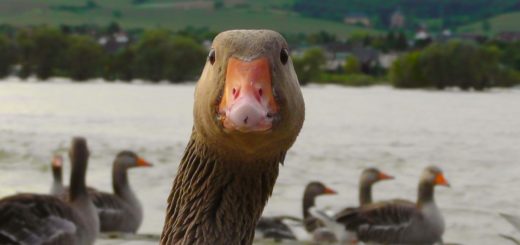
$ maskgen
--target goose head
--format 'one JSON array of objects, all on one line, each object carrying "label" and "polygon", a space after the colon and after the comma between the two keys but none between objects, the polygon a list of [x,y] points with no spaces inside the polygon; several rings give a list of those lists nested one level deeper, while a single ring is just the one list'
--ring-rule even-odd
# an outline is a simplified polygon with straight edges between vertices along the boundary
[{"label": "goose head", "polygon": [[289,54],[287,43],[281,35],[276,32],[267,30],[234,30],[221,33],[215,37],[203,71],[195,91],[194,128],[200,138],[209,144],[218,145],[217,149],[221,149],[231,156],[246,159],[253,156],[257,158],[269,153],[275,147],[280,153],[288,150],[295,140],[303,124],[304,116],[304,102],[296,75]]},{"label": "goose head", "polygon": [[132,168],[137,167],[149,167],[153,166],[151,163],[140,157],[134,152],[130,151],[122,151],[117,154],[117,155],[114,162],[115,165],[124,169]]},{"label": "goose head", "polygon": [[450,185],[446,178],[445,179],[443,171],[438,167],[434,166],[430,166],[426,168],[425,169],[421,177],[421,182],[424,183],[428,184],[432,186],[441,186],[450,187]]},{"label": "goose head", "polygon": [[383,172],[376,168],[367,168],[362,172],[360,180],[361,185],[372,185],[380,181],[389,180],[394,179],[394,177]]}]

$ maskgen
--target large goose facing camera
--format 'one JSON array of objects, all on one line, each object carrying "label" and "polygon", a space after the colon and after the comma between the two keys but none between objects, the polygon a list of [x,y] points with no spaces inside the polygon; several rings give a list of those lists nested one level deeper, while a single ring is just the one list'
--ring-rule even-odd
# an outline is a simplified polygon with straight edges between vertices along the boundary
[{"label": "large goose facing camera", "polygon": [[287,43],[281,35],[276,32],[268,30],[234,30],[220,33],[214,40],[203,71],[195,91],[194,114],[194,125],[191,136],[178,169],[168,201],[165,223],[161,239],[161,244],[230,244],[251,244],[254,236],[255,226],[272,191],[278,174],[279,165],[283,163],[286,153],[297,138],[304,121],[304,101],[297,78],[288,51]]}]

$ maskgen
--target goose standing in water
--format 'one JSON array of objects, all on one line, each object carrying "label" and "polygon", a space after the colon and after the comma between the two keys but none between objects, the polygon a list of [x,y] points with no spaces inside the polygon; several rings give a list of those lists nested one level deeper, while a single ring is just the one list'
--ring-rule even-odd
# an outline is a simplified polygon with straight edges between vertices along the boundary
[{"label": "goose standing in water", "polygon": [[[143,212],[141,204],[129,184],[128,179],[127,170],[136,167],[149,167],[153,165],[140,157],[135,153],[131,151],[121,151],[116,157],[113,163],[112,176],[112,182],[114,194],[100,191],[89,187],[88,192],[92,200],[98,211],[100,223],[101,232],[113,232],[136,233],[142,222],[143,218]],[[53,189],[56,183],[62,183],[57,176],[61,174],[61,164],[59,168],[53,165],[54,180]],[[68,187],[63,187],[63,192],[53,192],[52,194],[56,195],[65,200],[69,199],[68,194]]]},{"label": "goose standing in water", "polygon": [[153,165],[140,157],[135,153],[131,151],[121,151],[116,157],[113,164],[112,177],[114,194],[98,191],[92,191],[90,194],[97,209],[99,214],[101,230],[103,232],[117,232],[136,233],[142,222],[143,218],[143,212],[141,204],[130,186],[128,181],[127,170],[136,167],[149,167]]},{"label": "goose standing in water", "polygon": [[302,205],[303,203],[302,209],[304,226],[307,232],[311,233],[315,231],[318,227],[323,227],[323,223],[319,219],[315,217],[309,212],[310,208],[315,207],[315,201],[317,196],[321,195],[325,195],[336,194],[337,192],[330,188],[326,187],[323,183],[319,182],[310,182],[307,186],[304,192],[303,200]]},{"label": "goose standing in water", "polygon": [[[354,233],[345,230],[344,225],[335,221],[335,217],[332,217],[321,211],[314,208],[309,210],[312,216],[323,224],[323,228],[313,233],[313,240],[319,242],[351,242],[356,240]],[[372,186],[380,181],[393,179],[394,177],[383,172],[376,168],[368,168],[363,170],[360,177],[358,196],[359,194],[359,208],[373,203],[372,194]],[[358,207],[348,207],[341,211],[339,214],[357,209]]]},{"label": "goose standing in water", "polygon": [[77,137],[73,139],[70,154],[72,165],[70,196],[70,202],[66,202],[50,195],[28,194],[20,194],[4,198],[0,200],[0,244],[53,244],[74,245],[93,244],[99,231],[99,222],[96,210],[87,192],[87,188],[85,182],[89,153],[86,142],[84,138]]},{"label": "goose standing in water", "polygon": [[337,221],[343,223],[347,229],[356,233],[359,240],[366,242],[375,242],[385,244],[434,244],[441,241],[445,226],[443,217],[434,200],[434,188],[436,185],[449,186],[445,178],[441,169],[437,167],[431,166],[424,170],[419,183],[417,204],[413,205],[397,202],[386,202],[367,205],[356,210],[352,210],[344,213],[337,216]]},{"label": "goose standing in water", "polygon": [[255,226],[272,191],[278,174],[279,165],[283,163],[287,151],[295,141],[304,122],[304,103],[299,84],[288,51],[287,43],[281,35],[276,32],[267,30],[235,30],[221,33],[215,38],[205,66],[195,91],[194,116],[194,125],[191,136],[178,169],[168,201],[165,223],[161,239],[161,244],[210,244],[219,245],[252,244]]},{"label": "goose standing in water", "polygon": [[[322,225],[309,213],[309,209],[315,205],[315,200],[317,196],[336,194],[336,191],[324,185],[323,183],[314,181],[309,183],[305,188],[302,201],[303,207],[303,223],[307,231],[310,232]],[[256,228],[256,233],[261,233],[263,238],[272,238],[276,240],[280,240],[284,239],[291,240],[296,240],[297,238],[291,228],[285,221],[290,217],[278,216],[273,217],[261,217]]]}]

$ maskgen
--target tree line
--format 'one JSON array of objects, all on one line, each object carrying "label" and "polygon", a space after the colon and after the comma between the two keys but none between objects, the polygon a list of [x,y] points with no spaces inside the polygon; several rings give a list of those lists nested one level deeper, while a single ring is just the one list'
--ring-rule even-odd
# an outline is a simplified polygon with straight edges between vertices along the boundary
[{"label": "tree line", "polygon": [[207,51],[201,43],[188,35],[174,35],[170,32],[165,30],[157,30],[145,31],[137,42],[131,43],[113,52],[107,51],[92,35],[76,34],[65,34],[62,30],[46,27],[39,27],[20,30],[11,35],[0,33],[0,77],[4,77],[14,73],[23,79],[33,75],[42,80],[56,76],[69,77],[74,80],[81,81],[99,77],[109,80],[118,80],[129,81],[133,79],[141,79],[157,82],[163,80],[174,82],[196,79],[205,61]]},{"label": "tree line", "polygon": [[[512,54],[505,53],[498,47],[494,45],[478,45],[474,43],[459,41],[451,41],[444,43],[433,43],[424,49],[410,52],[400,57],[392,66],[389,72],[389,76],[391,81],[395,87],[404,88],[422,88],[427,87],[432,88],[443,89],[447,87],[458,87],[465,90],[470,89],[481,90],[492,87],[508,87],[520,84],[520,73],[517,67],[505,60]],[[516,52],[516,57],[520,54]]]},{"label": "tree line", "polygon": [[[10,27],[0,26],[0,78],[14,74],[24,79],[33,75],[42,81],[55,76],[66,77],[80,81],[96,78],[127,81],[138,79],[155,82],[162,81],[177,82],[191,80],[196,80],[205,62],[207,50],[202,43],[206,40],[211,40],[215,34],[206,29],[190,28],[175,32],[163,30],[134,31],[129,38],[129,42],[113,51],[100,43],[100,37],[123,32],[117,24],[112,24],[102,30],[81,26],[77,27],[63,26],[59,29],[46,27],[26,28],[19,29]],[[320,32],[298,38],[294,36],[287,36],[290,46],[305,51],[299,55],[292,55],[294,66],[301,83],[334,83],[353,86],[373,85],[379,83],[388,83],[400,88],[434,88],[459,87],[463,89],[483,89],[496,86],[514,86],[520,84],[520,42],[503,42],[495,40],[486,40],[482,42],[456,40],[444,42],[432,41],[419,45],[412,45],[402,32],[373,35],[358,33],[353,33],[345,44],[362,47],[366,51],[376,51],[380,54],[391,53],[400,55],[388,70],[379,65],[377,59],[361,60],[353,53],[345,55],[342,66],[333,70],[325,67],[331,62],[330,55],[325,48],[328,44],[345,42],[328,33]]]}]

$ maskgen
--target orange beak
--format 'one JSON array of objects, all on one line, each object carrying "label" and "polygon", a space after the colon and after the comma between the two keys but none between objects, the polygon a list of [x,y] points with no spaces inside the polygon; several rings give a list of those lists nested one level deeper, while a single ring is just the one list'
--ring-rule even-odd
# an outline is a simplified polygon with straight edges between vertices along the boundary
[{"label": "orange beak", "polygon": [[271,77],[271,71],[268,59],[263,57],[250,61],[245,61],[232,57],[228,61],[224,90],[221,102],[218,106],[218,110],[223,127],[228,130],[235,130],[243,133],[269,131],[272,127],[273,118],[278,111],[278,106],[274,98]]},{"label": "orange beak", "polygon": [[323,194],[330,195],[336,194],[338,193],[334,190],[330,188],[326,187],[325,188]]},{"label": "orange beak", "polygon": [[55,167],[62,167],[63,165],[63,159],[60,155],[56,155],[56,157],[55,155],[52,161],[52,166]]},{"label": "orange beak", "polygon": [[394,179],[394,177],[383,172],[380,172],[378,178],[378,180],[387,180]]},{"label": "orange beak", "polygon": [[450,187],[450,185],[442,173],[440,173],[436,175],[435,180],[435,184],[438,185],[449,187]]},{"label": "orange beak", "polygon": [[153,166],[152,164],[140,157],[137,160],[137,166],[140,167],[149,167]]}]

